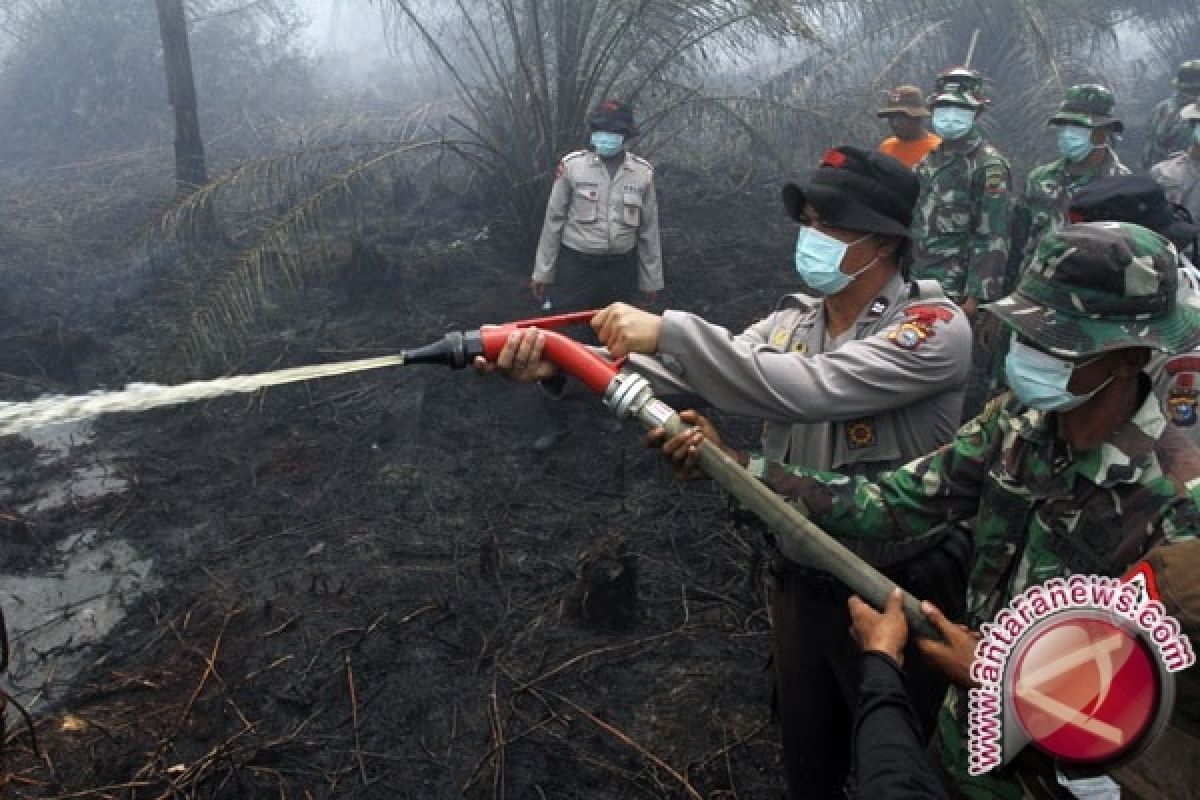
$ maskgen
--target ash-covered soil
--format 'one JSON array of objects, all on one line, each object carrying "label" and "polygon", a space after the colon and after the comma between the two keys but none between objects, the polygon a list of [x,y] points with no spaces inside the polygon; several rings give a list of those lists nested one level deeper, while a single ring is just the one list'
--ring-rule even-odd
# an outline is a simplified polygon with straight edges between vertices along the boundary
[{"label": "ash-covered soil", "polygon": [[[20,439],[0,441],[9,483],[1,511],[0,573],[30,577],[56,569],[62,542],[88,530],[96,543],[122,541],[154,565],[140,591],[127,592],[128,614],[97,643],[66,642],[47,653],[20,652],[28,633],[8,630],[19,664],[85,661],[74,680],[49,675],[32,693],[41,759],[11,707],[6,738],[8,791],[17,797],[772,798],[783,796],[776,731],[769,721],[767,622],[758,587],[759,533],[730,521],[718,487],[675,482],[630,422],[619,434],[602,429],[607,412],[594,400],[559,450],[540,456],[529,447],[545,420],[537,389],[432,367],[415,367],[290,386],[201,404],[98,420],[93,438],[54,460]],[[486,220],[446,211],[378,230],[354,248],[337,241],[327,276],[277,306],[237,359],[238,373],[384,354],[460,329],[539,313],[525,292],[529,260]],[[92,315],[72,318],[9,296],[0,387],[12,398],[155,378],[173,352],[166,323],[180,276],[161,274]],[[738,330],[761,315],[791,286],[789,234],[771,187],[756,187],[744,196],[662,204],[669,288],[662,304],[695,311]],[[34,502],[52,480],[99,459],[119,482],[117,489],[39,509]],[[750,421],[721,420],[744,443],[756,435]],[[11,591],[0,591],[0,608],[22,603]]]}]

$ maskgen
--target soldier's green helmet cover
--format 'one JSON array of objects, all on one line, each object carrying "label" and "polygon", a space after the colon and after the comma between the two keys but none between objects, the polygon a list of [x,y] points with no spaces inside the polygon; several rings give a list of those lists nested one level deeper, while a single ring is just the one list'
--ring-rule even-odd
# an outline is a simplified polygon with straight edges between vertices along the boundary
[{"label": "soldier's green helmet cover", "polygon": [[1200,345],[1200,295],[1179,283],[1177,250],[1162,236],[1132,223],[1096,222],[1072,225],[1044,236],[1014,293],[984,307],[1037,346],[1064,358],[1075,359],[1127,347],[1148,347],[1175,354]]}]

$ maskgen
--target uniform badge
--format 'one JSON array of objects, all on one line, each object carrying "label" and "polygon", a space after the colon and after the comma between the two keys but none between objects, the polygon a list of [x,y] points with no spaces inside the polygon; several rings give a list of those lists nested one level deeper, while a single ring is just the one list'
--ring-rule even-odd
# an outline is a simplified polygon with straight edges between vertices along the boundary
[{"label": "uniform badge", "polygon": [[902,349],[915,350],[934,334],[937,322],[945,323],[953,319],[953,313],[949,308],[932,305],[914,305],[906,309],[906,319],[888,334],[888,339]]},{"label": "uniform badge", "polygon": [[791,351],[794,353],[801,355],[806,355],[808,352],[808,344],[803,341],[799,341],[792,346]]},{"label": "uniform badge", "polygon": [[1169,421],[1179,427],[1191,427],[1196,425],[1199,417],[1198,410],[1200,403],[1200,390],[1197,386],[1197,373],[1200,369],[1200,357],[1192,355],[1175,356],[1167,362],[1166,371],[1171,377],[1166,404]]},{"label": "uniform badge", "polygon": [[867,317],[871,319],[876,319],[882,316],[886,311],[889,306],[889,301],[883,297],[877,297],[871,304],[867,313]]},{"label": "uniform badge", "polygon": [[876,442],[876,436],[871,418],[864,418],[846,422],[844,429],[849,449],[856,450],[874,446]]},{"label": "uniform badge", "polygon": [[985,169],[984,181],[985,185],[985,192],[989,194],[999,194],[1007,191],[1008,187],[1008,171],[1003,167],[999,165]]},{"label": "uniform badge", "polygon": [[777,330],[772,334],[771,345],[781,351],[786,350],[789,342],[790,336],[789,332],[785,330]]},{"label": "uniform badge", "polygon": [[910,320],[905,322],[889,333],[888,338],[900,348],[908,350],[915,350],[927,339],[930,333],[922,324]]}]

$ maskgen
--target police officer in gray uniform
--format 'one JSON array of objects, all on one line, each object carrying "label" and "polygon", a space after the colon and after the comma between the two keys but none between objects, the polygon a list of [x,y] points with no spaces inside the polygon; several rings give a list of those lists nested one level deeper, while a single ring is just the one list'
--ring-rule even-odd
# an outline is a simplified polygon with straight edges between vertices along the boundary
[{"label": "police officer in gray uniform", "polygon": [[639,133],[628,105],[612,100],[603,103],[590,115],[590,149],[571,152],[561,160],[548,204],[530,287],[536,299],[543,302],[547,284],[556,285],[554,301],[560,307],[598,307],[631,297],[635,281],[645,300],[651,301],[664,286],[656,194],[651,163],[625,149],[628,141]]},{"label": "police officer in gray uniform", "polygon": [[[613,356],[631,355],[628,367],[648,377],[660,395],[695,393],[722,411],[765,419],[762,442],[764,457],[854,474],[872,475],[901,465],[950,441],[957,428],[971,353],[970,323],[956,304],[945,297],[936,281],[908,282],[899,269],[920,184],[910,171],[889,157],[848,146],[831,150],[805,182],[784,186],[783,197],[788,214],[802,225],[796,244],[795,269],[813,293],[786,296],[771,315],[738,334],[682,311],[666,311],[661,317],[621,303],[608,307],[592,323]],[[778,539],[769,582],[777,706],[781,717],[789,788],[795,797],[840,797],[849,767],[853,711],[856,706],[858,654],[848,635],[847,593],[828,576],[805,569],[790,558],[787,542]],[[883,567],[909,591],[960,612],[964,602],[968,537],[950,529],[932,550],[917,552],[898,547],[861,554]],[[539,361],[541,336],[535,331],[514,336],[495,365],[519,380],[553,379],[554,367]],[[913,654],[907,681],[925,736],[929,735],[946,684]]]},{"label": "police officer in gray uniform", "polygon": [[[645,304],[653,303],[664,286],[656,193],[651,163],[627,150],[628,141],[639,134],[631,108],[623,103],[609,99],[596,108],[588,118],[591,130],[589,148],[567,154],[559,164],[547,208],[530,285],[533,296],[545,309],[576,310],[602,307],[634,296],[635,284]],[[550,425],[536,440],[533,448],[540,453],[554,447],[567,433],[565,405],[546,409]]]}]

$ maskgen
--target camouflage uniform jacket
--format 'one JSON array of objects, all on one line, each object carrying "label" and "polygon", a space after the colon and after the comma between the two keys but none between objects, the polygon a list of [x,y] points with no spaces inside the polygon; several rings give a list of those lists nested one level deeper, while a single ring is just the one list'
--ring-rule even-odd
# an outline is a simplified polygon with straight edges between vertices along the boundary
[{"label": "camouflage uniform jacket", "polygon": [[980,304],[997,299],[1004,294],[1004,273],[1008,257],[1011,204],[1011,176],[1008,161],[975,131],[966,142],[943,143],[918,164],[915,171],[921,183],[921,192],[916,205],[912,229],[914,246],[911,273],[914,278],[939,280],[948,298],[960,303],[974,297]]},{"label": "camouflage uniform jacket", "polygon": [[1165,160],[1155,164],[1150,172],[1151,176],[1163,189],[1168,201],[1186,208],[1194,220],[1200,220],[1200,159],[1189,149],[1172,155]]},{"label": "camouflage uniform jacket", "polygon": [[641,291],[657,291],[664,287],[656,191],[653,179],[653,167],[645,159],[628,152],[613,176],[601,157],[591,151],[576,151],[565,156],[560,163],[549,200],[535,260],[533,280],[545,283],[555,283],[558,249],[564,245],[580,253],[610,255],[629,253],[636,246],[639,260],[638,285]]},{"label": "camouflage uniform jacket", "polygon": [[[974,519],[975,552],[969,576],[967,606],[971,627],[990,619],[1018,593],[1049,578],[1075,573],[1119,575],[1153,546],[1196,538],[1200,531],[1200,473],[1195,469],[1196,449],[1164,418],[1157,397],[1150,391],[1134,417],[1094,450],[1075,453],[1055,435],[1055,415],[1025,408],[1008,394],[994,400],[980,416],[961,427],[952,443],[874,481],[751,459],[748,468],[776,491],[800,502],[819,525],[848,545],[884,539],[907,543],[928,536],[943,522]],[[1003,769],[978,778],[968,778],[965,738],[958,723],[958,692],[950,692],[938,727],[943,763],[970,798],[1019,798],[1023,795],[1010,770]]]},{"label": "camouflage uniform jacket", "polygon": [[1195,102],[1195,98],[1177,93],[1158,103],[1152,111],[1146,144],[1142,156],[1142,167],[1147,169],[1165,158],[1171,153],[1185,149],[1191,145],[1191,125],[1181,119],[1181,111],[1186,105]]},{"label": "camouflage uniform jacket", "polygon": [[1017,273],[1008,275],[1010,281],[1019,275],[1033,255],[1042,236],[1051,230],[1065,226],[1071,195],[1097,178],[1131,174],[1130,170],[1120,162],[1115,153],[1110,148],[1105,159],[1098,165],[1075,173],[1068,169],[1070,164],[1064,157],[1036,168],[1028,175],[1023,195],[1016,205],[1013,222],[1014,234],[1012,243],[1014,257],[1020,256]]}]

